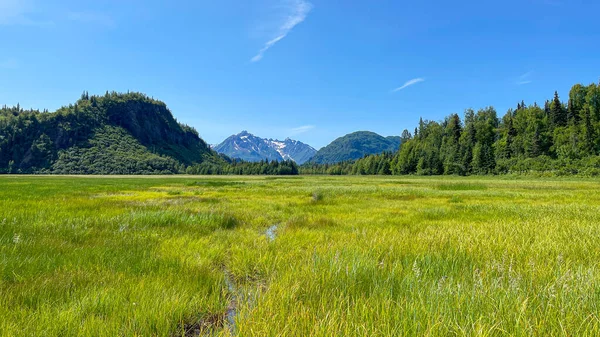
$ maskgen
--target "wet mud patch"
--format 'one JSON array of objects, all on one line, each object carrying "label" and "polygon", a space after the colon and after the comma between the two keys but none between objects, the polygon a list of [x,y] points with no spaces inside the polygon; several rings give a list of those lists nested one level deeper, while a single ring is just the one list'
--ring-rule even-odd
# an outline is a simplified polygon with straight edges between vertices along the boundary
[{"label": "wet mud patch", "polygon": [[228,302],[228,306],[223,312],[211,313],[205,315],[199,320],[193,323],[188,323],[183,326],[183,330],[172,336],[197,337],[199,336],[206,337],[218,335],[222,330],[227,330],[233,335],[235,331],[235,322],[238,312],[238,299],[241,293],[233,281],[233,278],[226,269],[224,272],[224,282],[226,287]]},{"label": "wet mud patch", "polygon": [[[183,336],[187,337],[210,336],[214,334],[219,330],[223,328],[225,323],[224,314],[220,313],[215,314],[210,314],[201,319],[199,322],[191,324],[185,324],[183,327]],[[172,336],[182,336],[179,334]]]}]

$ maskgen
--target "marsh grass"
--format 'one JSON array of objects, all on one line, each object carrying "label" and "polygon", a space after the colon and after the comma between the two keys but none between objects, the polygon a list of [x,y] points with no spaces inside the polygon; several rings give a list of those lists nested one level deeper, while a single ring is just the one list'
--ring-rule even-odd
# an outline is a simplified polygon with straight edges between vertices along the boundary
[{"label": "marsh grass", "polygon": [[303,176],[268,176],[263,179],[269,181],[278,180],[301,180],[306,178]]},{"label": "marsh grass", "polygon": [[464,201],[463,199],[458,196],[452,196],[449,200],[450,203],[463,203]]},{"label": "marsh grass", "polygon": [[324,193],[321,191],[315,191],[314,193],[313,191],[311,198],[311,202],[316,203],[322,202],[324,199]]},{"label": "marsh grass", "polygon": [[[297,179],[171,177],[157,178],[0,177],[0,336],[182,336],[200,333],[200,327],[221,336],[600,336],[600,247],[600,183],[594,180],[556,179],[373,177],[304,177]],[[225,320],[235,298],[234,328]],[[278,223],[276,237],[270,239],[264,231]]]},{"label": "marsh grass", "polygon": [[487,190],[487,186],[483,184],[471,183],[444,183],[446,184],[441,184],[437,186],[438,189],[442,191],[476,191]]},{"label": "marsh grass", "polygon": [[235,186],[237,186],[242,185],[246,183],[238,181],[231,181],[223,179],[218,180],[217,180],[195,181],[186,183],[186,186],[193,186],[214,187]]}]

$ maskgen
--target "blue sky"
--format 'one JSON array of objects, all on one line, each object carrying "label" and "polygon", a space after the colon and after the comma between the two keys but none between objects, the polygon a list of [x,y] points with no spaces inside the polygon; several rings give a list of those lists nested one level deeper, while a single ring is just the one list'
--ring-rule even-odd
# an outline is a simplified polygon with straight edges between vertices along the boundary
[{"label": "blue sky", "polygon": [[115,0],[77,1],[69,0],[0,0],[0,103],[52,110],[76,100],[83,90],[101,94],[107,90],[144,92],[167,103],[177,119],[195,127],[208,143],[217,143],[232,134],[247,130],[259,136],[278,138],[293,137],[318,148],[351,131],[368,130],[385,135],[399,135],[404,128],[413,129],[420,118],[438,120],[451,113],[492,105],[502,114],[522,99],[529,103],[550,98],[556,89],[565,100],[572,84],[597,82],[600,76],[600,2],[577,0],[462,1],[244,0],[197,1]]}]

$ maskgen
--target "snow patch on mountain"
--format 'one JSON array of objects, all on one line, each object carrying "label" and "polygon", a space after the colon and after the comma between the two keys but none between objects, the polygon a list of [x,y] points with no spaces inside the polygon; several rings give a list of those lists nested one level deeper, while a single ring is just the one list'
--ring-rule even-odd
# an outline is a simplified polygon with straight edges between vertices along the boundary
[{"label": "snow patch on mountain", "polygon": [[310,159],[317,151],[310,146],[299,141],[287,138],[283,141],[271,139],[264,139],[253,135],[244,130],[239,134],[230,136],[221,144],[214,146],[214,150],[233,158],[237,158],[248,161],[273,160],[292,160],[299,164],[302,164]]}]

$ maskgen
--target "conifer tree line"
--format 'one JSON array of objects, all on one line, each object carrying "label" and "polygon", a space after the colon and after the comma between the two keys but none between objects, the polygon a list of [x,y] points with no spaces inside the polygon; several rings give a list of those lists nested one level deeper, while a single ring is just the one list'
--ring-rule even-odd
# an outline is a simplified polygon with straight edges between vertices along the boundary
[{"label": "conifer tree line", "polygon": [[291,160],[285,160],[280,162],[275,160],[269,161],[265,159],[258,162],[250,162],[234,159],[224,158],[228,161],[227,164],[211,162],[204,162],[200,164],[186,167],[185,174],[196,175],[299,175],[299,170],[297,164]]},{"label": "conifer tree line", "polygon": [[600,175],[600,86],[595,84],[586,86],[578,84],[571,89],[566,103],[562,101],[557,92],[544,105],[519,103],[500,118],[493,106],[478,110],[467,109],[462,118],[457,114],[452,114],[440,122],[420,119],[419,124],[412,133],[407,130],[403,131],[401,149],[395,154],[387,153],[367,156],[353,163],[348,162],[330,165],[308,165],[301,168],[301,174],[355,174],[384,175],[388,174],[447,175],[523,174],[528,173],[560,175],[575,174],[593,176]]}]

